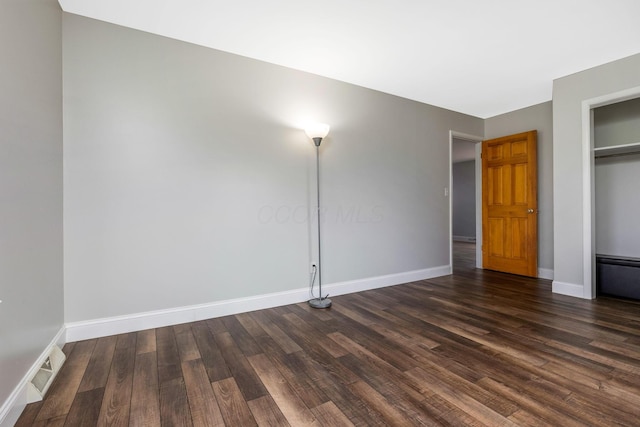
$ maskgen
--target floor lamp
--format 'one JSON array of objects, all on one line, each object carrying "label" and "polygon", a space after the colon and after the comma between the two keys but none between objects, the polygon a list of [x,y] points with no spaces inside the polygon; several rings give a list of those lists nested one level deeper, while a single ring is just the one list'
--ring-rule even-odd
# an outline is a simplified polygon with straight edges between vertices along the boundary
[{"label": "floor lamp", "polygon": [[[306,134],[313,140],[316,150],[316,172],[317,194],[317,226],[318,248],[318,260],[317,271],[319,290],[319,297],[310,299],[308,303],[311,307],[321,309],[330,307],[332,303],[328,296],[322,297],[322,281],[321,242],[321,221],[320,198],[320,177],[319,148],[322,141],[328,133],[330,128],[328,124],[317,123],[309,126],[305,129]],[[313,283],[312,281],[311,289],[313,289]]]}]

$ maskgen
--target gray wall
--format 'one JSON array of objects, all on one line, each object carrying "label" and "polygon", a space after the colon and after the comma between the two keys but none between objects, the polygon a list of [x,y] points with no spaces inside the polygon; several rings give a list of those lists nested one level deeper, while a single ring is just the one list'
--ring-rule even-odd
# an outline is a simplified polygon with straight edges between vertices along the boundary
[{"label": "gray wall", "polygon": [[640,258],[640,227],[637,222],[640,217],[640,191],[637,191],[637,184],[640,180],[640,154],[614,157],[597,159],[595,163],[595,207],[596,253],[619,256]]},{"label": "gray wall", "polygon": [[565,288],[563,292],[577,294],[579,292],[588,297],[591,287],[591,283],[584,284],[583,231],[584,222],[583,211],[583,163],[582,134],[582,105],[584,101],[640,86],[640,54],[639,54],[555,80],[553,86],[553,102],[554,142],[553,154],[554,164],[554,242],[555,278],[554,289]]},{"label": "gray wall", "polygon": [[476,238],[476,212],[475,187],[476,183],[475,176],[475,160],[462,162],[452,164],[452,207],[453,225],[452,223],[453,236]]},{"label": "gray wall", "polygon": [[0,50],[2,61],[0,68],[0,212],[0,301],[0,376],[0,406],[4,403],[14,388],[61,328],[63,323],[62,226],[62,132],[61,13],[57,1],[1,0],[0,5]]},{"label": "gray wall", "polygon": [[593,109],[594,137],[594,147],[604,147],[616,145],[621,145],[633,143],[640,143],[640,98],[633,99],[604,106]]},{"label": "gray wall", "polygon": [[442,266],[449,264],[448,201],[443,192],[449,181],[448,130],[483,135],[483,120],[344,83],[64,13],[65,163],[65,320],[77,321],[304,288],[308,283],[309,262],[315,258],[314,223],[306,220],[315,197],[315,162],[313,146],[301,129],[305,118],[329,123],[333,128],[321,148],[324,219],[323,238],[324,284]]},{"label": "gray wall", "polygon": [[554,224],[553,181],[554,177],[553,168],[553,123],[552,102],[547,102],[493,117],[485,120],[485,137],[489,139],[537,129],[538,135],[538,265],[541,269],[550,270],[547,275],[554,269]]},{"label": "gray wall", "polygon": [[[595,159],[594,171],[595,191],[595,207],[596,253],[628,257],[640,257],[640,228],[637,221],[640,216],[640,192],[635,189],[636,183],[640,182],[640,154]],[[602,147],[640,142],[640,97],[632,100],[625,101],[594,109],[594,147]]]}]

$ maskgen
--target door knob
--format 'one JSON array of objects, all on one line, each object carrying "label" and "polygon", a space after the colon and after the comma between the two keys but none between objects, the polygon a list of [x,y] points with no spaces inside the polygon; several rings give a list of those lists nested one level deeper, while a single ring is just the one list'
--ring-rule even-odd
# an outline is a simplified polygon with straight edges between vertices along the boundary
[{"label": "door knob", "polygon": [[528,209],[528,213],[533,213],[534,211],[534,209]]}]

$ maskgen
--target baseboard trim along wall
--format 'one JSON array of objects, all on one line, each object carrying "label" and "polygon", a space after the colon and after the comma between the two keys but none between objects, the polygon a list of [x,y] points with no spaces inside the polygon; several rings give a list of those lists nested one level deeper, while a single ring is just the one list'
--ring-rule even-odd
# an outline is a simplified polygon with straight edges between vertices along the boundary
[{"label": "baseboard trim along wall", "polygon": [[461,236],[453,235],[452,238],[453,241],[464,242],[476,242],[476,237],[474,236]]},{"label": "baseboard trim along wall", "polygon": [[54,346],[58,345],[61,349],[66,342],[65,337],[65,328],[62,327],[23,377],[10,395],[0,408],[0,427],[10,427],[14,425],[18,419],[28,402],[27,391],[28,383],[45,361],[51,352]]},{"label": "baseboard trim along wall", "polygon": [[546,279],[549,280],[553,280],[554,278],[554,270],[550,269],[538,268],[538,278]]},{"label": "baseboard trim along wall", "polygon": [[[294,290],[188,306],[85,321],[66,323],[66,341],[70,342],[173,325],[229,315],[303,302],[310,298],[308,287]],[[323,293],[335,296],[427,279],[451,274],[451,265],[446,265],[432,268],[323,285]]]},{"label": "baseboard trim along wall", "polygon": [[575,284],[556,281],[554,280],[552,283],[552,292],[558,294],[580,298],[584,298],[584,290],[582,285]]}]

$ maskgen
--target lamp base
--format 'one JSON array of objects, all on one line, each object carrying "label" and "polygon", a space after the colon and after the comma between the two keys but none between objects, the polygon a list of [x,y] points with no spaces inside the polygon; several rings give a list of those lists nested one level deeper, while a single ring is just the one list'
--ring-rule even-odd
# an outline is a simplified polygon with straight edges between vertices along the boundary
[{"label": "lamp base", "polygon": [[330,307],[332,303],[330,299],[326,297],[324,298],[314,298],[308,301],[308,303],[312,308],[321,309],[328,308]]}]

